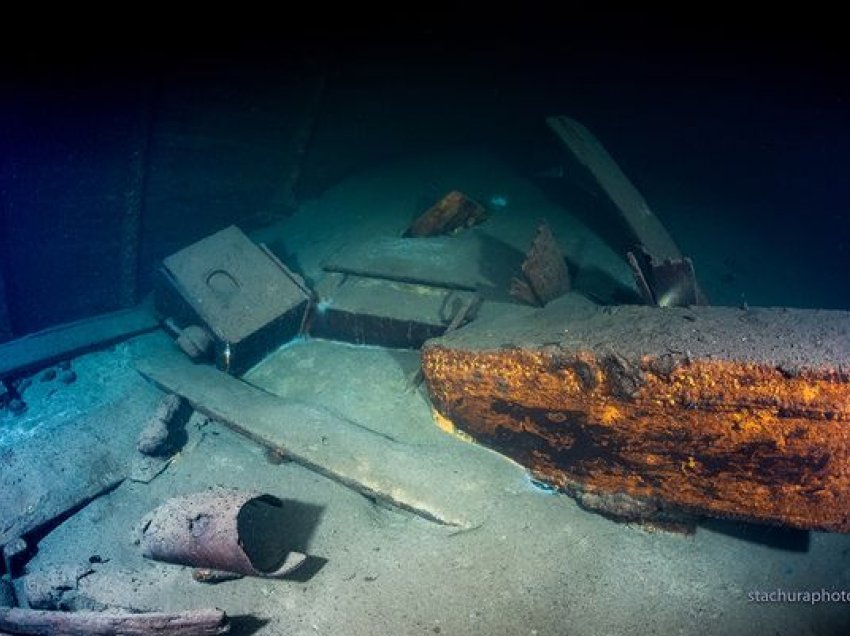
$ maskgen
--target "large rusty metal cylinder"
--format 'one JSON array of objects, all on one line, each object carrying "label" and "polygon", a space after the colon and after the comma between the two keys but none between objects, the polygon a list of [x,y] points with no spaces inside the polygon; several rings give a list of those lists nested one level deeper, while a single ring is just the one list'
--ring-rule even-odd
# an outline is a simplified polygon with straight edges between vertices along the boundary
[{"label": "large rusty metal cylinder", "polygon": [[289,550],[284,530],[288,525],[282,500],[270,495],[247,491],[223,489],[214,490],[177,497],[168,500],[142,520],[140,543],[144,557],[166,562],[259,577],[277,578],[289,573],[304,562],[305,555]]}]

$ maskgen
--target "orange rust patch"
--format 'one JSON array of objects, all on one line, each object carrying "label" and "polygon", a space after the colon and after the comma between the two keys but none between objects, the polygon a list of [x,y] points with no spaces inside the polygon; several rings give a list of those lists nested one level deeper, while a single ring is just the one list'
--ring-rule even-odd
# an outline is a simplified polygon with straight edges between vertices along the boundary
[{"label": "orange rust patch", "polygon": [[405,233],[405,236],[414,237],[434,236],[451,232],[459,229],[472,227],[484,221],[487,217],[486,209],[479,203],[459,191],[452,191],[414,221]]},{"label": "orange rust patch", "polygon": [[476,439],[515,459],[558,487],[573,484],[640,497],[656,497],[692,512],[841,532],[850,532],[850,388],[845,375],[831,369],[803,371],[791,375],[771,366],[748,362],[707,359],[662,364],[648,356],[634,363],[614,356],[603,359],[585,351],[569,355],[548,347],[471,351],[428,345],[423,350],[423,368],[435,407]]},{"label": "orange rust patch", "polygon": [[620,409],[613,405],[609,404],[604,406],[603,406],[599,415],[599,421],[604,424],[612,424],[623,418],[623,414]]}]

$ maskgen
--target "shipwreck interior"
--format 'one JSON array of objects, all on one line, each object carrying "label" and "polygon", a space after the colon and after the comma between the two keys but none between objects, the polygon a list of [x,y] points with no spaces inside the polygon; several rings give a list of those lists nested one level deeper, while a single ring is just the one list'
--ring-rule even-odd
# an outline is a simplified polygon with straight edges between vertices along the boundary
[{"label": "shipwreck interior", "polygon": [[840,42],[821,20],[780,18],[775,30],[719,15],[687,20],[642,10],[610,13],[578,5],[570,17],[481,14],[466,5],[450,15],[384,15],[365,29],[325,20],[247,30],[167,32],[145,42],[133,36],[53,39],[51,45],[4,43],[0,111],[0,633],[5,634],[675,634],[847,634],[850,622],[850,95]]}]

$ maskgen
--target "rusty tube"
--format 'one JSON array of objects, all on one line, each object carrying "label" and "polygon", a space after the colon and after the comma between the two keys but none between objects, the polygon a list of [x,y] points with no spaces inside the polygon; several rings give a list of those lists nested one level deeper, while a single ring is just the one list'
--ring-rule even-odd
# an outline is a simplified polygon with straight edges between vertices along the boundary
[{"label": "rusty tube", "polygon": [[287,525],[283,501],[269,494],[231,489],[218,488],[212,490],[171,498],[147,515],[141,522],[140,545],[144,556],[153,560],[236,573],[242,575],[269,578],[280,578],[300,566],[307,559],[304,554],[288,550],[282,529]]}]

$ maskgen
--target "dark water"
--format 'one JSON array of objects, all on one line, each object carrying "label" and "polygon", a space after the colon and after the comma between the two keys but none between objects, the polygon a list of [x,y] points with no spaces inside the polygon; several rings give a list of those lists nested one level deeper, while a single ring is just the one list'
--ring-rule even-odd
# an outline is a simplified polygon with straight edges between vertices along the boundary
[{"label": "dark water", "polygon": [[[233,221],[249,230],[293,210],[280,184],[293,166],[294,141],[307,112],[316,114],[295,194],[301,201],[316,196],[343,177],[396,157],[452,146],[481,145],[498,152],[528,176],[558,164],[560,151],[543,124],[545,115],[568,114],[586,124],[606,145],[705,276],[714,278],[721,302],[850,309],[847,287],[850,124],[843,46],[824,17],[772,15],[772,22],[721,15],[677,15],[647,10],[612,13],[578,4],[550,12],[536,7],[517,15],[465,4],[450,10],[400,8],[371,16],[371,26],[346,26],[348,16],[288,21],[279,28],[245,16],[211,29],[177,22],[161,32],[102,31],[7,45],[0,123],[2,135],[0,254],[10,325],[16,334],[115,308],[127,299],[118,273],[126,266],[127,210],[137,196],[142,206],[136,299],[150,289],[150,274],[159,258]],[[575,184],[540,182],[556,200]]]}]

